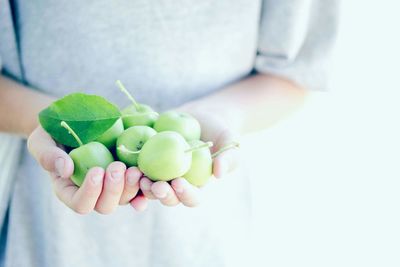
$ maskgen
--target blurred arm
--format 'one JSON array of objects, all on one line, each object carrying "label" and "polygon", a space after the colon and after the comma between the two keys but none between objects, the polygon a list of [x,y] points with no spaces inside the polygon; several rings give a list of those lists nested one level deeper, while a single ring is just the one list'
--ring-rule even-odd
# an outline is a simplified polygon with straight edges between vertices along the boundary
[{"label": "blurred arm", "polygon": [[50,104],[54,99],[46,95],[30,89],[10,79],[0,75],[0,131],[17,134],[27,138],[30,133],[38,126],[38,113],[44,108]]},{"label": "blurred arm", "polygon": [[[183,108],[187,110],[192,110],[193,113],[200,112],[204,112],[204,108],[208,112],[212,112],[215,116],[219,116],[226,124],[225,126],[240,133],[246,133],[261,130],[267,128],[288,115],[300,107],[304,101],[307,91],[291,82],[280,77],[262,74],[258,74],[242,80],[215,93],[195,101],[188,103]],[[203,111],[198,110],[203,108]]]}]

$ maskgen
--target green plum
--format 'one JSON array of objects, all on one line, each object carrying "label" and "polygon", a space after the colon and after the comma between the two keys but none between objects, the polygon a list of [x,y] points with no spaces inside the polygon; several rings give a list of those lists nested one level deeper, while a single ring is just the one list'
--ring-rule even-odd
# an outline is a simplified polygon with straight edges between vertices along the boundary
[{"label": "green plum", "polygon": [[134,126],[125,130],[117,139],[116,152],[118,159],[125,163],[128,167],[133,166],[137,166],[137,161],[139,153],[146,141],[151,137],[158,133],[154,129],[147,126]]},{"label": "green plum", "polygon": [[61,121],[61,126],[68,130],[71,135],[75,138],[79,145],[79,147],[71,150],[69,154],[72,159],[74,163],[74,172],[70,179],[78,186],[81,186],[89,169],[93,167],[101,167],[104,169],[106,169],[108,165],[114,161],[113,157],[111,153],[106,146],[101,143],[95,141],[87,144],[83,144],[79,137],[65,121]]},{"label": "green plum", "polygon": [[158,133],[150,138],[143,146],[140,153],[139,152],[138,163],[139,169],[150,179],[154,181],[168,181],[181,176],[189,170],[192,158],[192,154],[189,145],[182,136],[178,133],[170,131],[166,131],[164,132]]},{"label": "green plum", "polygon": [[182,176],[190,183],[196,186],[200,187],[206,184],[212,175],[213,169],[213,159],[215,158],[224,152],[230,149],[239,147],[239,143],[235,142],[231,142],[224,146],[219,150],[215,153],[211,154],[209,147],[213,144],[209,142],[205,143],[199,140],[194,140],[189,142],[193,150],[192,155],[192,161],[191,166],[188,172]]},{"label": "green plum", "polygon": [[138,104],[137,106],[131,105],[121,110],[121,112],[125,129],[126,129],[133,126],[140,126],[140,125],[152,127],[157,119],[158,117],[158,113],[154,112],[152,108],[150,106],[143,104]]},{"label": "green plum", "polygon": [[157,132],[170,131],[174,131],[180,133],[187,141],[196,140],[200,139],[201,132],[201,128],[199,122],[193,117],[187,113],[175,111],[167,111],[159,116],[158,120],[154,124],[154,128]]},{"label": "green plum", "polygon": [[150,106],[143,104],[139,104],[127,90],[119,79],[116,83],[122,92],[131,100],[132,104],[121,111],[122,115],[123,122],[125,129],[134,126],[142,125],[152,127],[157,119],[159,114],[153,110]]},{"label": "green plum", "polygon": [[[210,150],[208,146],[204,146],[203,148],[197,149],[192,152],[192,160],[191,165],[189,171],[184,174],[183,176],[187,181],[193,185],[200,187],[207,183],[207,182],[212,175],[213,159]],[[199,146],[203,144],[207,144],[202,141],[198,140],[193,140],[189,142],[190,146],[194,147]]]},{"label": "green plum", "polygon": [[121,118],[119,118],[112,126],[99,137],[94,141],[96,141],[101,143],[104,145],[109,149],[110,149],[115,146],[118,137],[124,130],[124,128],[123,123]]}]

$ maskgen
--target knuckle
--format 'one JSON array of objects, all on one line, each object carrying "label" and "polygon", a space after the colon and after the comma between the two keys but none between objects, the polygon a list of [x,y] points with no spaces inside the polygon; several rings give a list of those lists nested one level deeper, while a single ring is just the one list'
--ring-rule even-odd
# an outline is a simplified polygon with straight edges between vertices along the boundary
[{"label": "knuckle", "polygon": [[88,183],[86,183],[86,177],[85,180],[83,184],[78,190],[80,193],[81,194],[80,199],[90,200],[97,199],[101,193],[102,187],[101,185],[97,186],[94,186]]},{"label": "knuckle", "polygon": [[106,187],[105,192],[107,194],[113,197],[120,197],[122,193],[122,188],[114,186],[110,186],[112,187]]},{"label": "knuckle", "polygon": [[37,159],[40,165],[47,170],[49,170],[49,168],[48,168],[50,164],[50,158],[48,154],[48,153],[44,152],[46,153],[41,153]]},{"label": "knuckle", "polygon": [[100,192],[101,191],[97,188],[87,188],[84,193],[84,197],[87,199],[91,199],[96,198],[99,196]]},{"label": "knuckle", "polygon": [[90,177],[92,177],[96,175],[97,177],[97,175],[102,176],[104,176],[104,169],[100,167],[97,166],[95,167],[90,168],[85,177],[85,181],[86,179],[90,179]]},{"label": "knuckle", "polygon": [[38,162],[45,170],[50,171],[54,171],[56,157],[62,157],[59,152],[58,154],[58,148],[54,147],[51,148],[48,148],[41,152],[36,158]]}]

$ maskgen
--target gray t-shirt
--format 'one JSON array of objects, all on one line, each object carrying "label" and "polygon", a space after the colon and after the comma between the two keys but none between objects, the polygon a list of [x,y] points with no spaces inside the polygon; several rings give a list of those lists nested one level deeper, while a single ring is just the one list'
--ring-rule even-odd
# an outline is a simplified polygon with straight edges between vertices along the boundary
[{"label": "gray t-shirt", "polygon": [[[94,1],[64,0],[59,1],[41,0],[32,1],[14,0],[0,0],[0,60],[2,72],[38,90],[58,97],[76,90],[103,95],[122,107],[129,103],[114,85],[116,79],[122,80],[140,102],[149,104],[162,111],[215,91],[254,72],[271,73],[285,77],[311,89],[324,89],[327,56],[335,37],[337,10],[337,1],[268,0],[264,1],[234,0],[205,1],[177,0]],[[94,213],[84,216],[77,215],[60,202],[54,194],[48,176],[24,149],[8,202],[0,211],[1,240],[0,245],[0,266],[97,266],[144,266],[159,267],[230,266],[231,262],[239,263],[246,247],[245,238],[248,234],[249,202],[249,179],[240,173],[205,187],[202,206],[194,209],[182,207],[166,208],[154,201],[144,213],[137,213],[129,206],[121,207],[113,214],[105,216]]]}]

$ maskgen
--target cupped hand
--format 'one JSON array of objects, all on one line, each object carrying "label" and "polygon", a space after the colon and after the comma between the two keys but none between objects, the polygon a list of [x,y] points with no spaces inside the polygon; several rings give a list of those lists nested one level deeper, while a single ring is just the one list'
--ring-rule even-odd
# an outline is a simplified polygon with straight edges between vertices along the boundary
[{"label": "cupped hand", "polygon": [[[200,203],[201,189],[192,185],[183,178],[177,178],[169,182],[160,181],[154,182],[144,176],[140,181],[140,188],[144,195],[149,199],[158,199],[164,206],[175,206],[181,203],[186,206],[191,207],[197,206]],[[214,144],[210,152],[215,153],[221,149],[237,141],[237,134],[233,127],[231,127],[227,121],[220,117],[216,116],[217,112],[204,111],[204,109],[198,110],[191,108],[180,108],[179,111],[183,111],[189,113],[195,117],[200,122],[202,133],[200,138],[204,141],[210,141]],[[220,178],[226,175],[237,167],[238,163],[238,153],[237,149],[227,149],[213,158],[213,177]]]},{"label": "cupped hand", "polygon": [[77,187],[70,178],[74,170],[74,165],[72,160],[68,154],[56,144],[49,134],[39,125],[31,134],[28,139],[28,148],[30,152],[38,162],[42,168],[49,172],[55,192],[58,198],[70,208],[80,214],[86,214],[93,210],[103,214],[109,214],[119,205],[130,204],[137,210],[144,210],[147,205],[147,199],[142,195],[138,195],[139,187],[139,181],[143,174],[135,167],[128,168],[121,162],[116,161],[110,164],[106,170],[99,167],[94,167],[89,170],[81,187]]}]

